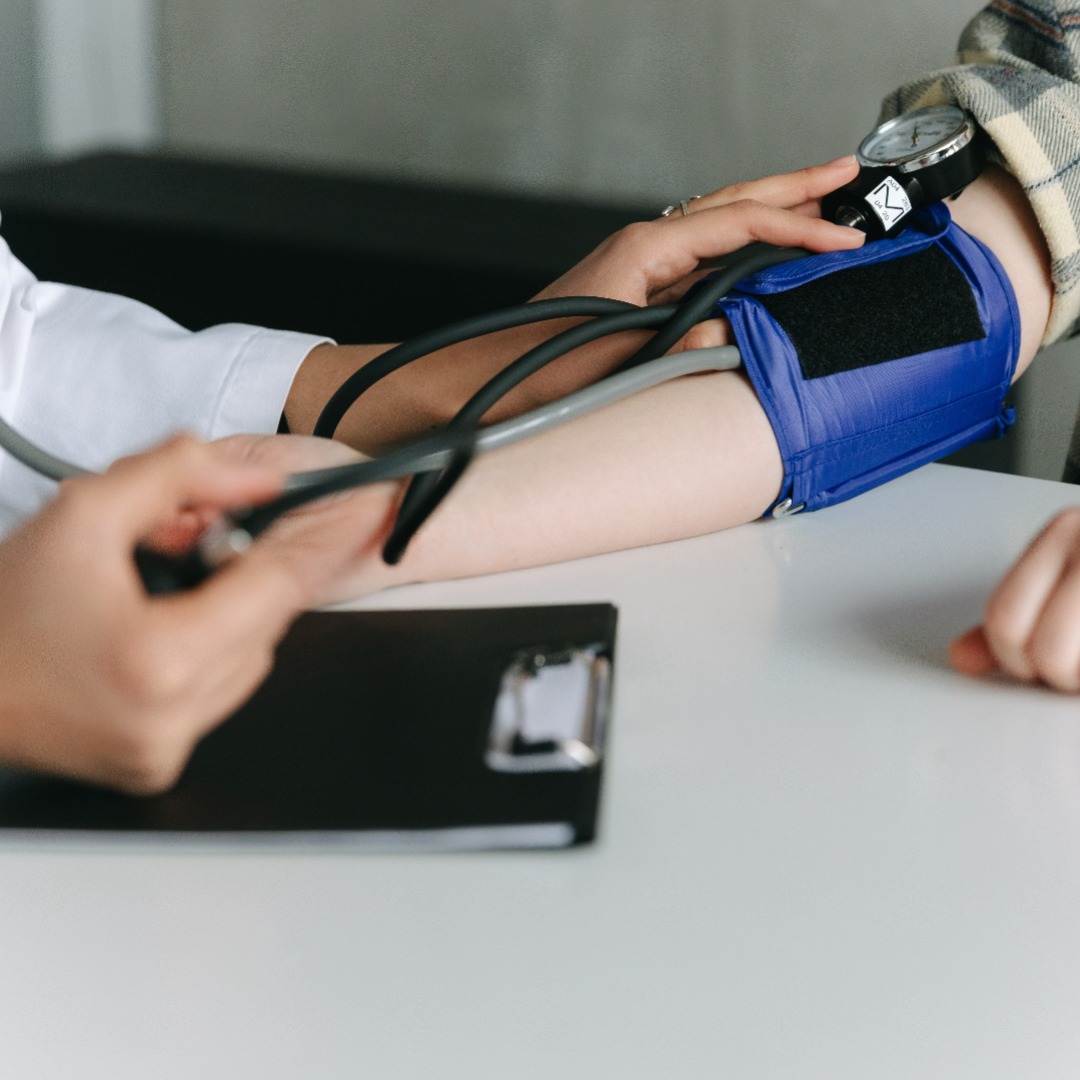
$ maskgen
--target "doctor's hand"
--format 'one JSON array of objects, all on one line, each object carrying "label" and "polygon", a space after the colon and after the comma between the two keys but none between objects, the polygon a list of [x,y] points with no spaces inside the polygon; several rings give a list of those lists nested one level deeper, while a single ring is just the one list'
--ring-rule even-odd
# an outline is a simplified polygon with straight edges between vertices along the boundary
[{"label": "doctor's hand", "polygon": [[[261,549],[287,568],[301,584],[311,607],[355,599],[401,581],[401,573],[394,574],[381,559],[382,546],[393,524],[403,484],[388,482],[361,487],[309,503],[278,519],[270,529],[260,536],[251,550]],[[281,474],[335,467],[364,460],[364,456],[336,440],[294,435],[238,435],[225,438],[212,444],[225,459],[241,465],[259,465]]]},{"label": "doctor's hand", "polygon": [[1061,691],[1080,692],[1080,507],[1058,514],[1036,538],[995,589],[986,606],[983,623],[957,638],[950,647],[950,661],[959,672],[977,677],[999,671],[1023,681],[1040,681]]},{"label": "doctor's hand", "polygon": [[226,508],[263,501],[279,491],[282,472],[264,465],[236,462],[218,448],[182,437],[148,453],[120,461],[103,474],[64,482],[55,501],[0,544],[0,762],[139,792],[161,791],[177,778],[197,740],[244,701],[269,672],[277,642],[310,598],[292,564],[258,545],[194,591],[155,598],[146,594],[131,557],[136,545],[145,541],[163,550],[182,550],[201,523]]}]

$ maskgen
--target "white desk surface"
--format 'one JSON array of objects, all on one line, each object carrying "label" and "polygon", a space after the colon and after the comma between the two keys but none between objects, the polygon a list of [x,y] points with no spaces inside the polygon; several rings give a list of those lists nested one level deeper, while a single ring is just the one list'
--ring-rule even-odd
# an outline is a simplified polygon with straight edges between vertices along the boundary
[{"label": "white desk surface", "polygon": [[935,465],[834,510],[691,541],[494,578],[404,590],[370,601],[372,608],[615,600],[620,609],[615,708],[600,842],[561,853],[420,856],[329,853],[26,848],[0,849],[0,1078],[66,1078],[387,1078],[830,1078],[1075,1078],[1080,1072],[1080,700],[950,673],[943,658],[949,637],[973,622],[993,581],[1052,511],[1080,499],[1077,488]]}]

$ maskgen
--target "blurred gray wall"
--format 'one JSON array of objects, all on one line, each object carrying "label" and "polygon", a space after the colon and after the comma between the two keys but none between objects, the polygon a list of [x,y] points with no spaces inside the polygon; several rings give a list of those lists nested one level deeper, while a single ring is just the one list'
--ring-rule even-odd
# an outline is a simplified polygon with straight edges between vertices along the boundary
[{"label": "blurred gray wall", "polygon": [[304,0],[160,0],[165,138],[175,148],[347,168],[377,173],[617,201],[666,201],[732,180],[824,160],[848,151],[873,121],[882,95],[911,75],[952,62],[958,33],[981,0],[696,0]]},{"label": "blurred gray wall", "polygon": [[0,120],[0,163],[15,161],[34,153],[40,146],[40,105],[36,75],[38,48],[34,17],[34,0],[0,0]]}]

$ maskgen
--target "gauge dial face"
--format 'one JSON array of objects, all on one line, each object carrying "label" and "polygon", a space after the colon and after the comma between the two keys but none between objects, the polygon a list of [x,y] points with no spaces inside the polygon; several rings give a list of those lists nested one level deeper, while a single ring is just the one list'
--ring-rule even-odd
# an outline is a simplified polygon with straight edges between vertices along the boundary
[{"label": "gauge dial face", "polygon": [[897,165],[914,158],[919,158],[962,134],[966,129],[966,116],[962,109],[950,105],[931,107],[902,115],[884,124],[865,138],[859,148],[858,158],[871,165]]}]

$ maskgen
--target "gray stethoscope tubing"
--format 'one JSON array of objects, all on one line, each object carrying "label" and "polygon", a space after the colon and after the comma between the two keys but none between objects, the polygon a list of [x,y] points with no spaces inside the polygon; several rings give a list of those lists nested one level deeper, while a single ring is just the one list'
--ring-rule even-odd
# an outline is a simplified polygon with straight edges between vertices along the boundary
[{"label": "gray stethoscope tubing", "polygon": [[[321,497],[353,488],[454,466],[462,452],[484,453],[542,433],[649,388],[685,375],[740,368],[742,359],[737,347],[726,346],[684,352],[646,362],[608,377],[598,383],[515,418],[479,430],[466,432],[446,430],[399,448],[375,459],[345,466],[293,474],[286,481],[283,492],[267,508],[255,507],[236,517],[225,515],[205,530],[196,547],[181,563],[196,567],[190,585],[246,549],[257,535],[284,513]],[[0,418],[0,447],[35,472],[56,481],[88,474],[87,470],[43,450]],[[152,583],[153,568],[139,565],[149,591],[172,591],[172,583],[161,589]],[[136,551],[136,562],[156,559],[152,552]]]},{"label": "gray stethoscope tubing", "polygon": [[87,474],[91,471],[69,462],[50,453],[28,439],[8,424],[4,419],[0,416],[0,448],[8,452],[11,456],[37,473],[57,482]]},{"label": "gray stethoscope tubing", "polygon": [[664,356],[608,377],[597,383],[518,417],[492,426],[482,431],[476,441],[477,450],[489,451],[538,434],[664,382],[687,375],[738,369],[742,363],[739,349],[733,345],[684,351],[671,356]]},{"label": "gray stethoscope tubing", "polygon": [[[542,433],[649,388],[686,375],[739,368],[742,356],[734,345],[680,352],[653,360],[611,376],[595,384],[532,411],[480,430],[471,441],[475,452],[484,453]],[[320,487],[328,487],[327,495],[342,488],[391,480],[450,465],[462,444],[462,437],[436,435],[417,441],[375,459],[351,465],[293,474],[286,481],[281,498],[287,500],[290,494],[303,495],[296,505],[310,500]],[[52,454],[23,436],[0,417],[0,448],[37,473],[57,482],[92,472]]]}]

